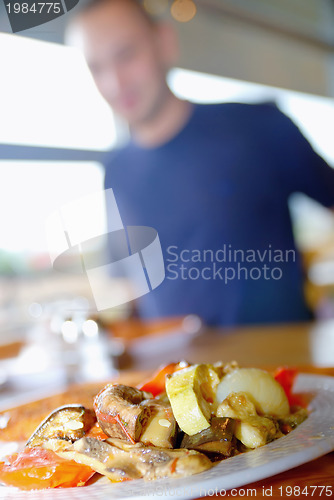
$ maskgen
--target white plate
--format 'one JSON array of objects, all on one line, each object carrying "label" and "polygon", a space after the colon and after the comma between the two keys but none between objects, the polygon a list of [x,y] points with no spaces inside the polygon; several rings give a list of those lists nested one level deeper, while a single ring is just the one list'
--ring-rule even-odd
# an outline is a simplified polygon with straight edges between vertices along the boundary
[{"label": "white plate", "polygon": [[104,478],[86,487],[78,488],[23,492],[13,488],[5,487],[0,487],[0,498],[5,499],[25,500],[29,499],[40,500],[98,500],[126,498],[143,499],[149,497],[171,497],[179,499],[189,499],[207,495],[213,496],[213,490],[227,490],[269,477],[297,466],[334,450],[334,377],[328,377],[302,374],[298,377],[294,392],[305,393],[313,398],[310,404],[311,413],[307,420],[289,434],[259,449],[227,459],[207,471],[188,478],[159,480],[152,482],[137,480],[119,484],[113,484]]}]

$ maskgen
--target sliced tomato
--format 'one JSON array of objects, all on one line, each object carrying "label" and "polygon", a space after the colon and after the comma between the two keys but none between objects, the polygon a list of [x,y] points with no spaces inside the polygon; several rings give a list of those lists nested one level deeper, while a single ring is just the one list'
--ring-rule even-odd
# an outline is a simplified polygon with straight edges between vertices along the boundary
[{"label": "sliced tomato", "polygon": [[293,386],[296,378],[299,372],[296,368],[281,367],[276,370],[274,374],[275,380],[280,383],[284,390],[288,399],[290,406],[297,405],[297,406],[306,407],[307,405],[303,398],[299,395],[292,393]]},{"label": "sliced tomato", "polygon": [[95,407],[95,411],[97,418],[101,421],[119,425],[124,433],[132,444],[136,444],[136,443],[128,432],[126,428],[127,424],[122,422],[122,420],[118,414],[115,416],[105,413],[100,412],[96,406]]},{"label": "sliced tomato", "polygon": [[90,429],[88,433],[87,432],[86,437],[92,437],[102,441],[109,438],[109,436],[105,434],[101,428],[98,423],[95,423]]},{"label": "sliced tomato", "polygon": [[157,370],[150,379],[146,381],[142,384],[138,385],[137,388],[143,391],[150,392],[155,397],[164,392],[165,390],[165,381],[166,375],[169,375],[188,366],[187,362],[180,362],[178,363],[172,363],[164,365]]},{"label": "sliced tomato", "polygon": [[26,490],[36,489],[59,488],[82,486],[92,477],[95,472],[90,467],[68,460],[62,458],[52,451],[37,447],[27,448],[20,453],[7,457],[6,462],[0,462],[0,482]]}]

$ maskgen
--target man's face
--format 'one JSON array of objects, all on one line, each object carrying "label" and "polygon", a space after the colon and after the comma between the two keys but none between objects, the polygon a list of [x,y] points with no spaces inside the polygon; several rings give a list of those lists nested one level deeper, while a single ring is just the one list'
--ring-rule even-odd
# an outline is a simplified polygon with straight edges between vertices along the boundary
[{"label": "man's face", "polygon": [[123,117],[131,126],[135,127],[150,120],[159,110],[167,94],[165,76],[169,60],[168,49],[159,28],[150,24],[134,5],[126,0],[116,0],[111,2],[103,2],[83,14],[79,19],[79,25],[83,38],[85,56],[97,86],[100,92],[116,113]]}]

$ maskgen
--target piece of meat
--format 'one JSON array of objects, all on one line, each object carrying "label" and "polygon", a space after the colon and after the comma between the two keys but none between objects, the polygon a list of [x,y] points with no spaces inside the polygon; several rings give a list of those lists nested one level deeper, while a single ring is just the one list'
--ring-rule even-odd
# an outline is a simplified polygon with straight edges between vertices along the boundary
[{"label": "piece of meat", "polygon": [[[133,445],[120,440],[109,440],[102,442],[93,438],[82,438],[74,443],[66,452],[58,453],[63,457],[88,465],[96,471],[106,476],[112,481],[117,482],[132,479],[144,478],[146,480],[152,480],[170,477],[184,477],[204,471],[212,467],[211,461],[204,455],[193,450],[178,449],[174,450],[167,450],[159,448],[145,446],[140,443]],[[115,446],[116,442],[120,447]]]}]

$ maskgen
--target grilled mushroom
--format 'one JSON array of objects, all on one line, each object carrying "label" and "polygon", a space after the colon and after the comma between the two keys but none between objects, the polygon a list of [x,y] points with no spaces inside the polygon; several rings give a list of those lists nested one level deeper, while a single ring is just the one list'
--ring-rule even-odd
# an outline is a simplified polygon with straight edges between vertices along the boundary
[{"label": "grilled mushroom", "polygon": [[121,385],[108,385],[95,397],[94,406],[98,422],[103,431],[109,436],[128,440],[134,443],[138,441],[143,429],[143,423],[148,419],[150,412],[149,407],[140,405],[141,402],[152,397],[152,395],[134,388],[119,384]]},{"label": "grilled mushroom", "polygon": [[177,425],[169,402],[162,399],[153,399],[152,394],[130,387],[122,385],[108,385],[97,396],[94,403],[97,417],[100,426],[107,435],[113,438],[119,438],[127,440],[133,443],[140,441],[146,444],[167,448],[173,448],[177,434]]}]

